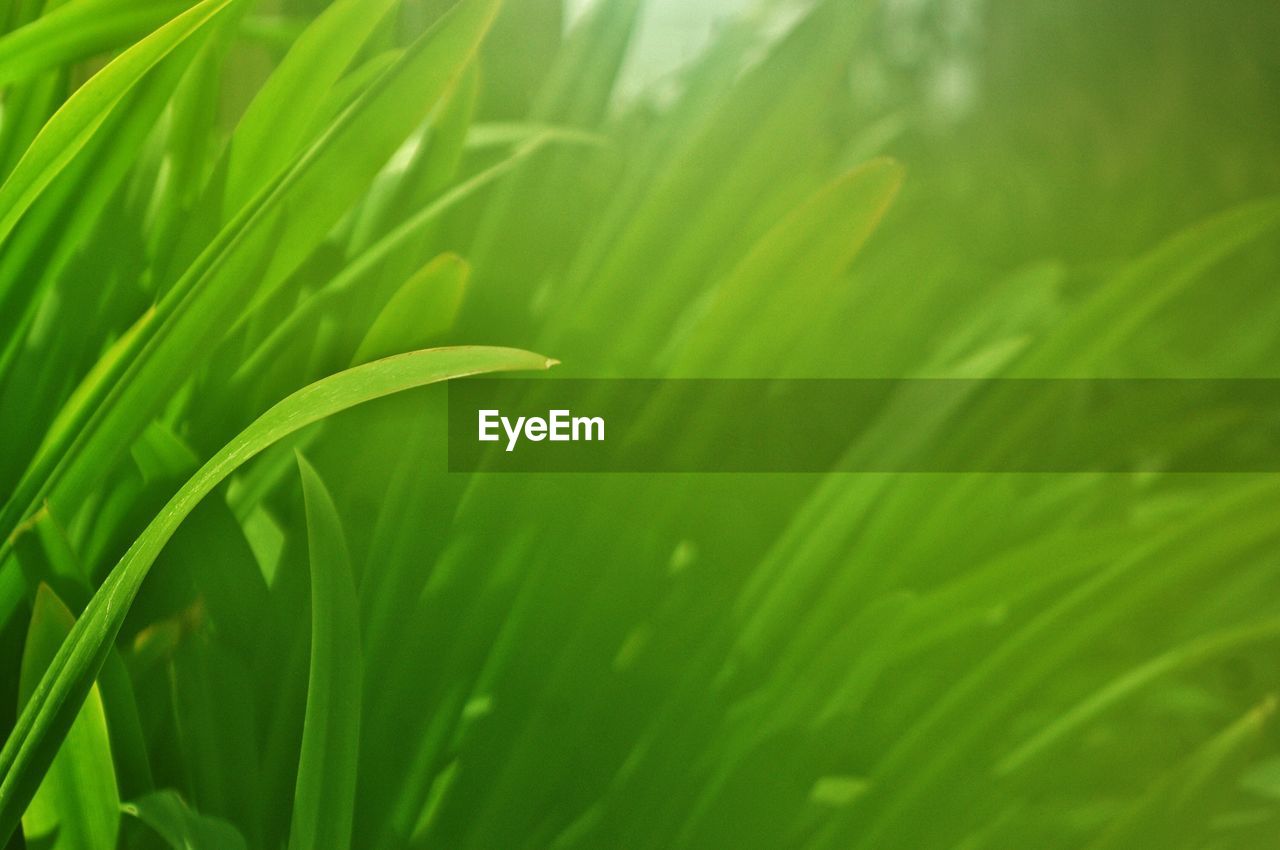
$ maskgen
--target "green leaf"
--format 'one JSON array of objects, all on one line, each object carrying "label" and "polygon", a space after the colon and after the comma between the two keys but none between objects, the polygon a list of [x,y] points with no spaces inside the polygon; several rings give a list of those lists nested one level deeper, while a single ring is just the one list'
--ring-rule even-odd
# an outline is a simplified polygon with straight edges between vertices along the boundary
[{"label": "green leaf", "polygon": [[[38,846],[54,850],[77,850],[114,847],[119,824],[119,800],[103,703],[97,685],[92,685],[22,818],[23,832],[29,846]],[[19,684],[20,700],[23,704],[30,698],[42,676],[75,623],[73,615],[45,584],[37,590],[23,657]]]},{"label": "green leaf", "polygon": [[1274,619],[1206,636],[1173,650],[1157,656],[1124,674],[1047,724],[1030,739],[1018,747],[995,766],[995,774],[1002,775],[1020,770],[1029,762],[1125,698],[1130,696],[1157,679],[1216,657],[1220,657],[1257,643],[1275,640],[1280,634],[1280,620]]},{"label": "green leaf", "polygon": [[[31,468],[13,495],[1,529],[14,525],[45,497],[53,504],[81,498],[109,471],[120,446],[128,445],[208,353],[208,339],[225,333],[255,296],[264,300],[275,283],[296,268],[360,194],[396,148],[463,73],[495,12],[495,0],[464,0],[434,26],[340,118],[337,124],[291,168],[238,214],[165,297],[157,309],[157,321],[136,360],[106,396],[63,455],[44,468]],[[262,261],[271,263],[264,277]]]},{"label": "green leaf", "polygon": [[324,10],[301,35],[246,110],[232,141],[224,209],[233,211],[238,209],[276,173],[289,163],[306,140],[304,135],[315,113],[325,101],[334,85],[378,24],[400,0],[338,0]]},{"label": "green leaf", "polygon": [[[368,189],[369,182],[431,111],[456,86],[470,64],[497,11],[498,0],[462,0],[407,49],[403,57],[385,73],[344,114],[316,147],[302,158],[301,167],[309,169],[312,179],[296,180],[282,201],[285,226],[271,252],[272,261],[259,291],[270,292],[278,282],[294,271],[316,244]],[[326,179],[314,179],[322,173]]]},{"label": "green leaf", "polygon": [[237,0],[205,0],[130,48],[76,91],[49,121],[0,189],[0,245],[5,242],[18,221],[45,188],[88,142],[121,100],[156,64]]},{"label": "green leaf", "polygon": [[355,799],[362,690],[362,662],[356,590],[349,557],[336,506],[317,473],[299,453],[298,460],[306,506],[311,573],[312,619],[311,659],[305,720],[294,801],[290,850],[350,847]]},{"label": "green leaf", "polygon": [[555,362],[533,353],[501,348],[461,347],[414,352],[348,370],[304,388],[274,406],[216,454],[179,490],[125,554],[95,594],[37,686],[0,753],[0,841],[7,841],[86,696],[131,604],[157,555],[182,521],[202,499],[238,467],[270,445],[308,425],[363,402],[422,385],[486,372],[547,368]]},{"label": "green leaf", "polygon": [[377,317],[358,348],[353,363],[363,363],[401,351],[417,349],[436,339],[451,327],[459,310],[470,274],[470,266],[457,255],[444,254],[430,262],[408,280],[396,291]]},{"label": "green leaf", "polygon": [[1277,697],[1270,696],[1201,746],[1180,764],[1159,778],[1124,815],[1114,820],[1098,840],[1089,845],[1090,850],[1124,850],[1137,847],[1196,846],[1191,837],[1206,826],[1208,801],[1220,796],[1231,784],[1221,782],[1223,775],[1239,767],[1261,741],[1277,709]]},{"label": "green leaf", "polygon": [[129,43],[185,10],[188,4],[175,0],[80,0],[59,7],[0,39],[0,86],[31,77],[47,70],[72,63],[91,55]]},{"label": "green leaf", "polygon": [[131,355],[136,353],[145,328],[154,320],[155,310],[148,310],[117,340],[109,346],[72,393],[45,432],[44,439],[32,462],[32,466],[39,466],[53,446],[57,446],[68,440],[74,430],[90,412],[110,384],[119,378]]},{"label": "green leaf", "polygon": [[1271,197],[1236,207],[1186,228],[1127,266],[1080,307],[1018,365],[1017,377],[1076,377],[1082,368],[1087,378],[1105,356],[1113,353],[1164,305],[1194,282],[1209,268],[1280,228],[1280,197]]},{"label": "green leaf", "polygon": [[713,370],[718,374],[776,374],[780,361],[803,335],[813,316],[820,315],[829,296],[823,284],[828,284],[844,271],[871,235],[896,196],[903,180],[903,168],[893,160],[879,159],[848,172],[797,207],[764,236],[723,283],[715,288],[710,304],[691,330],[688,346],[675,370],[678,374],[704,377]]},{"label": "green leaf", "polygon": [[277,357],[288,342],[314,324],[327,308],[332,307],[338,300],[371,277],[381,264],[413,248],[416,241],[446,213],[478,193],[559,136],[555,131],[549,131],[522,144],[506,158],[457,185],[402,222],[398,226],[356,257],[329,281],[287,315],[240,365],[229,381],[234,390],[259,374]]},{"label": "green leaf", "polygon": [[152,829],[174,850],[244,850],[247,846],[245,840],[232,825],[221,819],[201,814],[191,809],[175,790],[163,790],[146,795],[121,807],[124,813],[140,820]]}]

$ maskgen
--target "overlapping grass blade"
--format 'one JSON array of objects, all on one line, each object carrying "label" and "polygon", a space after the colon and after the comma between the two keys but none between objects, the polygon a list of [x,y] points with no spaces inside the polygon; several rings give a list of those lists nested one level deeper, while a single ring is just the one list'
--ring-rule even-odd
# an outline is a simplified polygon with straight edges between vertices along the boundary
[{"label": "overlapping grass blade", "polygon": [[[431,107],[455,83],[468,64],[496,11],[495,0],[463,0],[420,39],[291,169],[278,177],[229,223],[158,306],[158,315],[136,357],[115,383],[94,399],[92,414],[58,449],[47,453],[48,463],[30,467],[8,502],[0,528],[7,536],[26,513],[47,496],[54,503],[84,492],[113,466],[110,460],[135,437],[196,364],[208,355],[207,336],[225,331],[253,298],[264,299],[276,281],[292,270],[319,241]],[[259,265],[268,261],[265,283]],[[418,105],[414,111],[402,108],[407,101]]]},{"label": "overlapping grass blade", "polygon": [[1119,850],[1146,845],[1176,846],[1205,828],[1207,801],[1221,795],[1222,785],[1214,782],[1233,768],[1237,769],[1265,732],[1277,708],[1277,699],[1273,694],[1200,747],[1195,753],[1156,782],[1129,811],[1114,821],[1098,840],[1089,845],[1089,850]]},{"label": "overlapping grass blade", "polygon": [[0,188],[0,245],[6,241],[18,221],[44,189],[87,143],[127,92],[135,86],[163,58],[213,20],[237,0],[205,0],[131,47],[74,93],[45,126],[22,159]]},{"label": "overlapping grass blade", "polygon": [[153,793],[124,804],[121,811],[144,823],[162,837],[172,850],[247,850],[246,842],[233,826],[226,821],[193,811],[176,791],[168,790]]},{"label": "overlapping grass blade", "polygon": [[[23,833],[28,843],[56,850],[114,846],[119,824],[119,800],[103,702],[97,687],[93,686],[85,697],[39,786],[22,816]],[[31,697],[59,648],[73,629],[75,618],[46,585],[41,585],[35,597],[31,622],[24,650],[20,683],[20,697],[25,704]]]},{"label": "overlapping grass blade", "polygon": [[430,262],[398,288],[374,321],[357,350],[352,362],[358,364],[389,355],[395,352],[420,348],[440,336],[451,327],[460,307],[470,273],[470,266],[457,255],[444,254]]},{"label": "overlapping grass blade", "polygon": [[458,348],[423,351],[391,358],[348,370],[297,392],[272,408],[204,465],[176,495],[131,548],[96,593],[36,687],[0,755],[0,837],[10,835],[77,712],[151,564],[187,514],[232,471],[276,441],[312,423],[356,404],[409,388],[483,372],[546,368],[550,362],[540,355],[506,349]]},{"label": "overlapping grass blade", "polygon": [[336,82],[382,19],[399,4],[399,0],[340,0],[327,7],[298,38],[265,85],[259,91],[241,119],[232,142],[225,194],[225,208],[232,212],[239,209],[274,175],[290,163],[306,141],[304,133]]},{"label": "overlapping grass blade", "polygon": [[128,44],[184,11],[191,3],[180,0],[81,0],[61,5],[30,23],[0,38],[0,87],[77,61],[91,55]]}]

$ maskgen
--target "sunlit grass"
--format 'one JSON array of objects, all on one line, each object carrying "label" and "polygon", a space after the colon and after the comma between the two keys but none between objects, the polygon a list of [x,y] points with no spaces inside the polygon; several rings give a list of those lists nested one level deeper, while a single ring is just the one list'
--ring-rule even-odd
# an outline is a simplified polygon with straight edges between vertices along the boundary
[{"label": "sunlit grass", "polygon": [[[600,0],[568,28],[559,0],[349,0],[277,3],[242,0],[23,0],[0,10],[0,536],[1,828],[10,847],[885,848],[1266,847],[1280,825],[1280,746],[1275,727],[1280,485],[1266,475],[463,476],[444,472],[444,396],[429,384],[482,372],[545,369],[591,377],[1275,375],[1280,211],[1273,47],[1280,14],[1261,6],[1206,19],[1194,4],[992,3],[974,17],[960,3],[884,4],[826,0],[789,10],[769,1],[718,29],[705,52],[647,94],[621,82],[641,0]],[[940,427],[962,452],[998,451],[1006,423],[895,418],[880,429],[909,439]]]}]

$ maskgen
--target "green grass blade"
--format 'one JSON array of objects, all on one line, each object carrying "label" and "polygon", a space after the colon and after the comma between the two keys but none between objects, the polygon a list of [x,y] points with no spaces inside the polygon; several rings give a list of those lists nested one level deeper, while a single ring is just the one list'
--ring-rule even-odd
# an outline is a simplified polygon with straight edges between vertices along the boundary
[{"label": "green grass blade", "polygon": [[301,161],[311,175],[324,174],[326,179],[299,180],[290,186],[286,207],[291,214],[271,252],[272,261],[259,291],[267,293],[296,268],[368,188],[371,180],[438,103],[450,94],[466,72],[497,13],[498,0],[462,0],[412,44],[401,59],[371,86]]},{"label": "green grass blade", "polygon": [[1017,377],[1066,376],[1063,365],[1070,364],[1087,369],[1118,348],[1158,310],[1213,265],[1280,229],[1280,198],[1272,197],[1238,206],[1184,229],[1129,265],[1084,304],[1018,366]]},{"label": "green grass blade", "polygon": [[0,189],[0,244],[4,243],[18,221],[43,190],[88,142],[123,97],[162,59],[215,18],[236,0],[206,0],[131,47],[73,94],[46,125]]},{"label": "green grass blade", "polygon": [[276,173],[289,163],[306,140],[304,135],[315,113],[377,25],[400,0],[339,0],[327,8],[302,34],[246,110],[232,142],[224,208],[233,211],[239,208]]},{"label": "green grass blade", "polygon": [[46,455],[52,447],[60,445],[70,438],[71,433],[87,414],[91,405],[100,397],[105,387],[116,379],[135,351],[144,329],[155,317],[155,310],[148,310],[134,325],[105,351],[71,395],[45,433],[45,437],[32,463],[36,467],[46,462]]},{"label": "green grass blade", "polygon": [[417,349],[437,338],[451,327],[459,309],[470,274],[470,266],[456,254],[444,254],[431,261],[397,290],[378,315],[358,348],[353,363],[363,363],[401,351]]},{"label": "green grass blade", "polygon": [[0,86],[29,78],[42,72],[75,62],[91,55],[129,43],[185,10],[189,4],[173,0],[81,0],[63,5],[0,39]]},{"label": "green grass blade", "polygon": [[246,841],[232,825],[221,819],[201,814],[191,809],[176,791],[166,790],[152,793],[123,805],[123,812],[141,821],[153,830],[174,850],[246,850]]},{"label": "green grass blade", "polygon": [[[80,850],[86,847],[114,847],[119,824],[119,801],[105,713],[97,685],[92,685],[39,787],[22,817],[23,832],[29,845],[56,850]],[[19,688],[21,701],[29,699],[45,671],[76,622],[73,615],[46,585],[41,585],[36,594],[31,621],[23,654]]]},{"label": "green grass blade", "polygon": [[1151,659],[1140,666],[1127,672],[1052,721],[998,763],[994,770],[1000,775],[1015,772],[1113,706],[1151,684],[1156,679],[1258,643],[1270,642],[1280,638],[1280,620],[1274,619],[1204,637]]},{"label": "green grass blade", "polygon": [[[61,456],[42,467],[30,468],[8,503],[0,529],[9,530],[44,497],[54,503],[83,496],[111,466],[111,455],[130,443],[208,352],[207,338],[225,332],[256,294],[260,301],[305,258],[361,193],[399,145],[463,74],[496,12],[495,0],[463,0],[432,28],[341,117],[336,125],[291,168],[239,213],[166,296],[158,308],[157,325],[136,358]],[[263,276],[261,260],[269,255],[271,266]]]},{"label": "green grass blade", "polygon": [[528,352],[500,348],[462,347],[415,352],[347,370],[301,390],[274,406],[207,462],[196,475],[181,488],[126,553],[91,600],[24,708],[0,755],[0,841],[7,841],[55,754],[123,622],[132,601],[160,551],[199,501],[238,467],[270,445],[312,423],[357,404],[417,386],[486,372],[548,368],[554,362]]},{"label": "green grass blade", "polygon": [[1222,775],[1240,767],[1247,754],[1262,742],[1277,708],[1277,697],[1271,694],[1246,714],[1203,745],[1180,765],[1159,779],[1124,816],[1118,818],[1098,840],[1090,845],[1089,850],[1125,850],[1141,847],[1205,846],[1191,843],[1189,839],[1204,828],[1208,815],[1206,801],[1223,795]]},{"label": "green grass blade", "polygon": [[336,82],[326,95],[324,101],[316,108],[314,116],[302,137],[306,139],[319,138],[327,127],[334,123],[342,112],[354,102],[383,74],[397,63],[404,55],[404,49],[390,49],[377,54],[352,69]]},{"label": "green grass blade", "polygon": [[903,168],[893,160],[879,159],[853,170],[806,200],[763,237],[722,284],[718,286],[705,313],[692,329],[689,347],[675,368],[677,374],[703,377],[712,374],[773,374],[786,351],[801,337],[811,316],[820,315],[827,294],[824,286],[844,271],[876,228],[896,196],[903,181]]},{"label": "green grass blade", "polygon": [[311,573],[312,619],[311,659],[306,711],[289,843],[291,850],[350,847],[356,784],[362,686],[362,663],[356,591],[350,560],[337,509],[325,486],[311,465],[299,453],[298,460],[306,507]]},{"label": "green grass blade", "polygon": [[371,277],[381,264],[412,248],[418,239],[445,214],[504,175],[557,136],[553,131],[538,136],[522,145],[507,158],[454,187],[404,221],[356,257],[336,275],[285,317],[239,366],[230,381],[232,388],[237,388],[256,376],[297,336],[312,324],[342,297]]},{"label": "green grass blade", "polygon": [[[8,338],[0,353],[0,382],[7,380],[15,356],[26,341],[35,318],[51,289],[65,283],[70,265],[91,246],[102,221],[102,215],[141,156],[147,135],[151,134],[184,70],[184,62],[210,33],[204,31],[178,47],[124,97],[72,162],[43,190],[36,204],[22,219],[0,257],[0,339]],[[94,289],[66,287],[63,295],[75,298],[95,296],[102,282],[95,278]],[[45,272],[33,280],[28,271],[33,263],[41,265]],[[41,250],[52,250],[42,258]]]}]

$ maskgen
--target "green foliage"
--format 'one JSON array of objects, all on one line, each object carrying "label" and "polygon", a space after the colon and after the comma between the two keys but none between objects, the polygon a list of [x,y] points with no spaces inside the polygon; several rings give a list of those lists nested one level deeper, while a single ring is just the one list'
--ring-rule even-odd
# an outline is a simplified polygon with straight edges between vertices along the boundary
[{"label": "green foliage", "polygon": [[[596,0],[580,15],[551,0],[18,0],[0,9],[0,385],[0,837],[5,847],[742,848],[1262,848],[1280,825],[1275,652],[1280,646],[1280,487],[1268,476],[1139,475],[508,476],[447,473],[442,380],[528,369],[591,377],[1275,376],[1279,314],[1280,134],[1275,3],[984,0],[758,2],[716,27],[702,51],[638,92],[631,76],[654,52],[644,0]],[[933,439],[960,453],[997,453],[1037,420],[900,405],[847,450],[880,455]]]},{"label": "green foliage", "polygon": [[311,562],[312,608],[311,658],[306,709],[289,846],[295,850],[350,844],[357,775],[357,752],[360,734],[362,669],[356,589],[336,506],[313,468],[298,455],[308,520],[308,547]]},{"label": "green foliage", "polygon": [[[29,843],[55,848],[112,846],[116,839],[119,820],[119,801],[103,704],[99,691],[94,687],[86,697],[22,818],[23,831]],[[46,585],[40,585],[36,593],[29,630],[26,638],[19,684],[21,701],[25,703],[74,624],[74,617]]]},{"label": "green foliage", "polygon": [[176,792],[170,790],[152,793],[122,807],[123,811],[148,825],[174,850],[241,850],[246,846],[244,840],[231,825],[218,819],[201,815],[191,810]]}]

